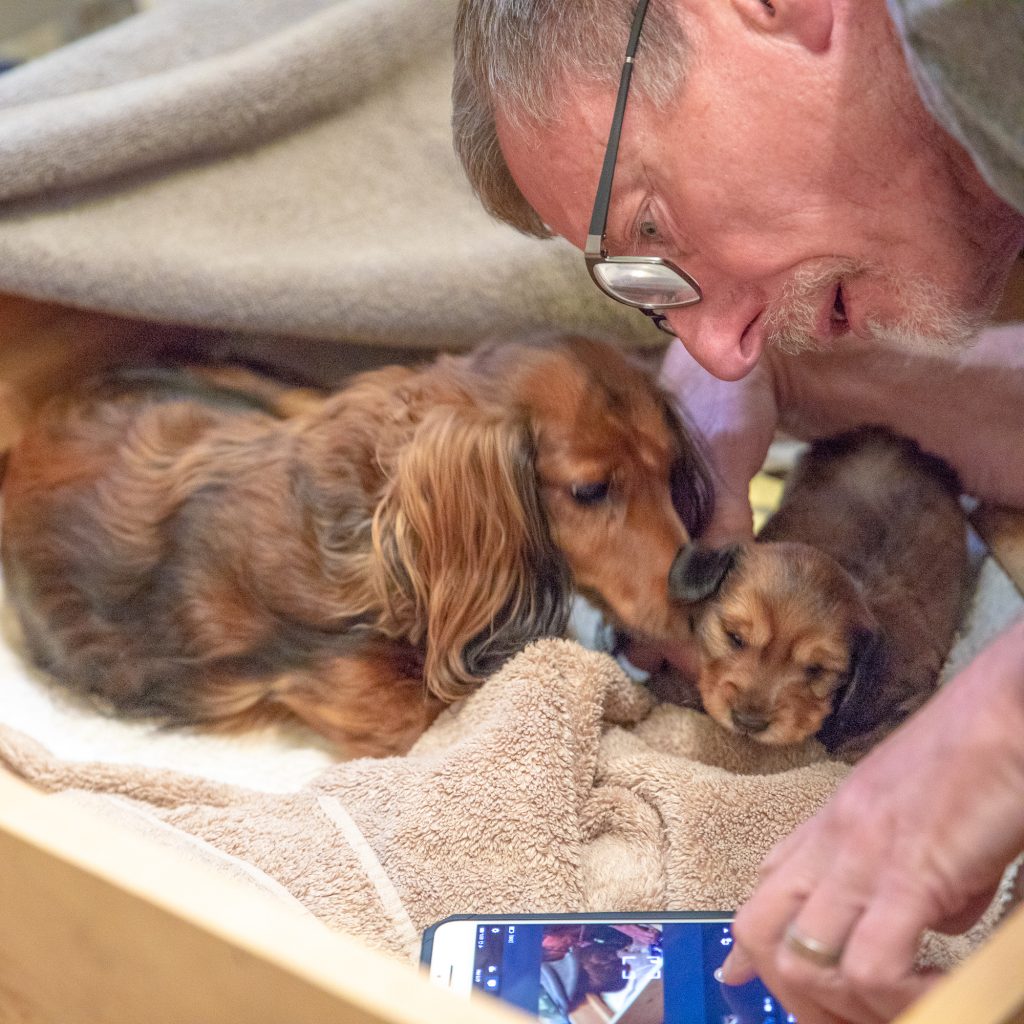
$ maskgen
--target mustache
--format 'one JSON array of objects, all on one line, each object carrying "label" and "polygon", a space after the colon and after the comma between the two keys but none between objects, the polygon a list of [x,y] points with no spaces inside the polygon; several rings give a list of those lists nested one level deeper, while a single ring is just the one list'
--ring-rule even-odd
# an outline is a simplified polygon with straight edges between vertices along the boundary
[{"label": "mustache", "polygon": [[[961,350],[970,344],[987,320],[987,311],[973,311],[957,306],[935,282],[916,275],[903,274],[889,280],[889,287],[894,291],[901,314],[894,320],[885,323],[876,317],[867,317],[863,326],[868,339],[883,347],[906,351],[951,352]],[[767,309],[763,317],[767,343],[788,354],[794,355],[819,349],[821,344],[818,334],[822,294],[845,278],[853,278],[871,271],[870,265],[850,259],[841,259],[823,265],[798,268],[786,284],[778,300]]]},{"label": "mustache", "polygon": [[768,344],[788,354],[794,355],[819,348],[820,342],[817,333],[822,294],[827,289],[833,289],[842,278],[863,274],[868,269],[865,264],[850,259],[830,260],[826,265],[800,266],[786,283],[778,300],[765,311],[764,324]]}]

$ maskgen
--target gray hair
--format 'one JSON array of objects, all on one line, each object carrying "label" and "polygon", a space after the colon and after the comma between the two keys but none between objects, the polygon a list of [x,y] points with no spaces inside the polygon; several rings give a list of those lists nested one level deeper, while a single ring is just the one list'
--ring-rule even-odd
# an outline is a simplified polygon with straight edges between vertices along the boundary
[{"label": "gray hair", "polygon": [[[547,238],[551,234],[516,186],[498,143],[495,114],[498,109],[518,131],[551,122],[566,100],[564,84],[617,85],[636,0],[460,0],[456,23],[452,121],[455,148],[473,188],[489,213],[528,234]],[[641,37],[632,89],[661,108],[675,95],[683,81],[689,49],[672,0],[651,0]]]}]

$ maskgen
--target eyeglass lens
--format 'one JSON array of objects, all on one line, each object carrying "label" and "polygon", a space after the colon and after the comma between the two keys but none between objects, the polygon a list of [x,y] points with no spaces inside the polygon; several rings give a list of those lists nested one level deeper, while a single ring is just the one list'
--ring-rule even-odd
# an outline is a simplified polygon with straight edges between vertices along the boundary
[{"label": "eyeglass lens", "polygon": [[692,303],[700,298],[699,292],[670,267],[663,264],[625,261],[617,262],[614,258],[594,264],[592,270],[602,288],[615,298],[640,306],[667,307]]}]

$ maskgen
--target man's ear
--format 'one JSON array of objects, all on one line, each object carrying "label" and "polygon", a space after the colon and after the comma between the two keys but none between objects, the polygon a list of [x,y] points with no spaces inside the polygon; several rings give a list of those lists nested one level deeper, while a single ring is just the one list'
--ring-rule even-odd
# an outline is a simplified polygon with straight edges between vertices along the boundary
[{"label": "man's ear", "polygon": [[820,53],[827,49],[831,41],[834,16],[834,0],[731,0],[734,9],[746,25],[753,30],[793,42],[813,53]]}]

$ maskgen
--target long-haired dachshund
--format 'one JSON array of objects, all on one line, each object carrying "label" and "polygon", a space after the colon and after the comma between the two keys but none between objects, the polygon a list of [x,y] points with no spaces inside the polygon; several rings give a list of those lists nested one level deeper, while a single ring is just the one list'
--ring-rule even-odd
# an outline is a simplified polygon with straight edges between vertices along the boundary
[{"label": "long-haired dachshund", "polygon": [[757,543],[715,551],[695,546],[674,565],[672,591],[682,599],[709,595],[692,618],[701,653],[698,687],[704,709],[725,728],[768,744],[794,744],[815,734],[831,753],[849,761],[860,757],[932,695],[958,626],[967,574],[966,523],[959,501],[959,482],[949,465],[882,427],[868,427],[816,442],[800,460],[785,490],[780,507],[760,531]]},{"label": "long-haired dachshund", "polygon": [[421,368],[391,367],[363,374],[325,401],[287,402],[288,395],[249,393],[180,372],[108,378],[48,407],[10,455],[4,487],[3,561],[7,584],[34,659],[67,684],[105,699],[123,713],[161,716],[173,723],[226,722],[267,706],[283,706],[337,742],[348,755],[405,752],[443,705],[464,695],[527,641],[564,632],[572,589],[583,592],[621,626],[666,639],[686,629],[686,609],[668,596],[669,567],[708,518],[712,496],[703,459],[669,400],[643,372],[610,346],[581,339],[491,346]]}]

